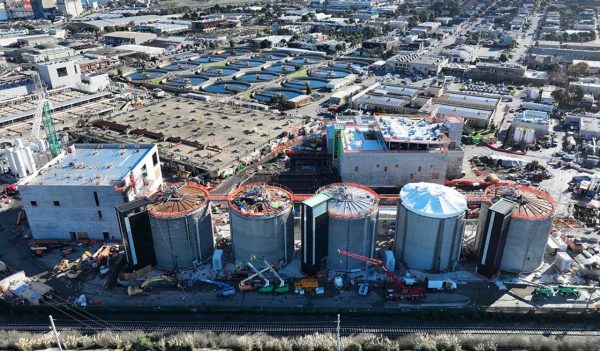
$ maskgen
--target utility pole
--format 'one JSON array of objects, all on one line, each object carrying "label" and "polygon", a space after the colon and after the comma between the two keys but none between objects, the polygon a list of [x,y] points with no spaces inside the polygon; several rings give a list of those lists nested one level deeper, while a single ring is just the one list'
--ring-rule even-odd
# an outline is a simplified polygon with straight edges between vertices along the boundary
[{"label": "utility pole", "polygon": [[[340,334],[340,314],[337,314],[337,326],[336,331],[337,336],[336,341],[337,351],[341,351]],[[58,350],[61,351],[63,350]]]},{"label": "utility pole", "polygon": [[58,348],[59,351],[63,351],[60,340],[59,334],[56,329],[54,321],[52,315],[49,315],[49,318],[54,335],[55,336]]}]

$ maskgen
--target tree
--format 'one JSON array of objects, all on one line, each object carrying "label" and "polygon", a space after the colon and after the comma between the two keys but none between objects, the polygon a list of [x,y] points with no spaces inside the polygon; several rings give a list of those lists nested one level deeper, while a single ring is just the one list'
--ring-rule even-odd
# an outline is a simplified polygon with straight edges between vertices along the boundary
[{"label": "tree", "polygon": [[588,64],[584,62],[580,62],[576,64],[569,66],[568,70],[570,75],[579,76],[585,76],[590,74],[590,68]]},{"label": "tree", "polygon": [[571,94],[573,102],[581,103],[585,94],[585,93],[582,87],[580,86],[575,86],[572,90]]},{"label": "tree", "polygon": [[569,105],[570,103],[570,98],[569,93],[565,89],[559,88],[552,92],[552,96],[559,106],[563,107]]},{"label": "tree", "polygon": [[306,86],[306,95],[312,95],[312,89],[307,81]]},{"label": "tree", "polygon": [[233,49],[235,46],[235,42],[232,40],[230,40],[229,43],[230,48]]},{"label": "tree", "polygon": [[508,61],[509,60],[509,56],[504,52],[500,55],[499,60],[503,63]]}]

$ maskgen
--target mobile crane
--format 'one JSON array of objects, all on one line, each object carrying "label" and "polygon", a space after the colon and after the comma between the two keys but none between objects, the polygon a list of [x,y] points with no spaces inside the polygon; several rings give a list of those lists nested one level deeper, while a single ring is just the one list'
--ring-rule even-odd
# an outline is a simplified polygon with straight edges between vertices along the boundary
[{"label": "mobile crane", "polygon": [[424,300],[426,296],[422,288],[418,286],[408,286],[386,267],[384,263],[377,259],[364,256],[354,253],[338,249],[339,253],[345,256],[359,260],[373,265],[378,267],[384,271],[388,277],[390,277],[397,287],[397,289],[388,289],[385,296],[386,300],[399,300],[404,299],[414,301],[420,301]]}]

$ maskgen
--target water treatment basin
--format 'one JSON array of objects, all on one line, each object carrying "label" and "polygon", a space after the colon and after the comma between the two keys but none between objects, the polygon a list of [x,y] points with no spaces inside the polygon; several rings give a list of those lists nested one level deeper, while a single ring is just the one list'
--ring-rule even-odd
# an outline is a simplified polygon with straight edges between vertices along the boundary
[{"label": "water treatment basin", "polygon": [[174,62],[165,66],[159,68],[165,70],[170,71],[180,71],[191,70],[196,69],[199,65],[200,64],[194,62],[188,61],[182,61],[178,62]]},{"label": "water treatment basin", "polygon": [[250,71],[236,78],[236,80],[250,83],[267,82],[275,79],[280,76],[279,75],[275,73],[260,71]]},{"label": "water treatment basin", "polygon": [[232,75],[240,71],[239,70],[238,68],[230,67],[214,67],[201,71],[201,74],[213,77],[220,77]]},{"label": "water treatment basin", "polygon": [[266,71],[275,73],[280,74],[289,74],[295,72],[297,69],[297,67],[293,65],[283,64],[276,64],[271,66],[264,69]]},{"label": "water treatment basin", "polygon": [[312,89],[316,90],[324,88],[329,82],[329,80],[323,78],[309,77],[304,77],[302,78],[296,78],[290,79],[285,81],[284,86],[290,88],[305,90],[307,85]]},{"label": "water treatment basin", "polygon": [[147,80],[151,80],[159,78],[162,78],[166,76],[166,71],[162,70],[154,69],[156,70],[139,70],[135,72],[126,75],[125,78],[128,78],[132,80],[140,81]]},{"label": "water treatment basin", "polygon": [[247,90],[251,85],[247,83],[243,82],[233,81],[220,81],[203,88],[203,91],[216,94],[232,95]]},{"label": "water treatment basin", "polygon": [[329,79],[336,78],[343,78],[351,74],[351,71],[350,71],[344,69],[340,69],[325,67],[321,67],[310,73],[308,74],[312,77],[329,78]]},{"label": "water treatment basin", "polygon": [[192,60],[192,62],[201,63],[205,63],[220,62],[225,60],[227,58],[224,56],[213,55],[209,56],[202,56]]},{"label": "water treatment basin", "polygon": [[196,75],[187,75],[185,76],[181,76],[172,78],[167,81],[162,83],[162,85],[178,88],[185,89],[189,89],[200,86],[208,80],[209,78]]}]

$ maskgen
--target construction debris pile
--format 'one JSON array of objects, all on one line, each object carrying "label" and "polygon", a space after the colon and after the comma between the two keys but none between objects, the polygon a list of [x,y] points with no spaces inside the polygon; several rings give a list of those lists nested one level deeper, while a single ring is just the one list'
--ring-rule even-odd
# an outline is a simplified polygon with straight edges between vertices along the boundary
[{"label": "construction debris pile", "polygon": [[589,227],[596,227],[600,226],[600,202],[596,200],[592,200],[587,203],[581,203],[577,202],[573,203],[573,217],[579,220]]},{"label": "construction debris pile", "polygon": [[551,178],[552,174],[543,166],[536,161],[534,161],[527,163],[522,159],[504,156],[491,155],[489,156],[476,156],[472,158],[472,164],[477,167],[481,173],[490,174],[495,174],[505,180],[525,180],[533,182],[539,182],[543,180]]},{"label": "construction debris pile", "polygon": [[279,189],[263,184],[254,184],[244,188],[244,190],[236,194],[230,203],[240,211],[240,212],[248,214],[268,214],[280,212],[282,210],[288,208],[291,204],[291,199],[289,195]]}]

